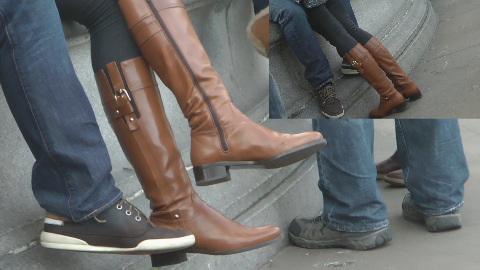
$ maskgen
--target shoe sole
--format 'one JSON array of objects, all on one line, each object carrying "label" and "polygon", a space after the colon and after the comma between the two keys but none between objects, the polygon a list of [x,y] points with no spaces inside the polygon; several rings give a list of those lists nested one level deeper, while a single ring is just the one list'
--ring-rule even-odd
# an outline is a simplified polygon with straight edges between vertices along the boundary
[{"label": "shoe sole", "polygon": [[197,186],[206,186],[224,182],[231,180],[229,169],[239,169],[258,168],[271,169],[283,167],[287,166],[302,160],[314,154],[324,148],[327,144],[326,140],[321,139],[285,152],[265,160],[261,161],[246,161],[220,162],[194,167],[193,170]]},{"label": "shoe sole", "polygon": [[392,185],[400,187],[406,187],[405,183],[403,178],[394,178],[390,177],[387,175],[386,174],[383,178],[384,181]]},{"label": "shoe sole", "polygon": [[47,232],[42,232],[40,238],[41,245],[46,248],[66,250],[83,252],[104,253],[127,254],[134,255],[149,254],[162,253],[180,250],[190,247],[195,243],[195,237],[191,235],[177,238],[167,239],[145,240],[139,243],[136,247],[128,248],[101,246],[93,246],[80,239]]},{"label": "shoe sole", "polygon": [[405,97],[403,98],[408,99],[412,102],[418,100],[422,98],[422,94],[419,90],[418,92],[411,96]]},{"label": "shoe sole", "polygon": [[321,111],[323,115],[330,119],[338,119],[342,117],[343,115],[344,117],[344,110],[341,114],[337,115],[330,115],[322,111]]},{"label": "shoe sole", "polygon": [[395,107],[391,110],[385,115],[380,117],[372,117],[370,114],[370,118],[375,119],[380,119],[395,113],[399,113],[404,111],[408,108],[408,104],[409,104],[408,100],[404,100],[403,102]]},{"label": "shoe sole", "polygon": [[360,73],[355,69],[353,70],[351,69],[347,69],[341,68],[341,73],[345,75],[356,75]]},{"label": "shoe sole", "polygon": [[461,228],[462,224],[461,221],[460,214],[447,214],[449,215],[434,216],[430,216],[425,218],[425,222],[427,230],[427,231],[432,232],[440,232],[444,231],[457,229]]},{"label": "shoe sole", "polygon": [[388,242],[392,240],[391,230],[387,227],[364,236],[355,238],[350,238],[348,239],[344,238],[324,241],[309,240],[294,236],[290,231],[289,236],[292,242],[296,245],[305,248],[311,249],[334,248],[345,248],[355,250],[366,250],[371,249],[385,245]]},{"label": "shoe sole", "polygon": [[191,253],[195,253],[211,255],[228,255],[240,253],[264,247],[275,243],[282,239],[283,239],[283,234],[281,234],[275,238],[268,241],[264,242],[254,245],[246,247],[233,250],[223,251],[215,251],[209,250],[195,249],[191,248],[186,250],[186,252]]}]

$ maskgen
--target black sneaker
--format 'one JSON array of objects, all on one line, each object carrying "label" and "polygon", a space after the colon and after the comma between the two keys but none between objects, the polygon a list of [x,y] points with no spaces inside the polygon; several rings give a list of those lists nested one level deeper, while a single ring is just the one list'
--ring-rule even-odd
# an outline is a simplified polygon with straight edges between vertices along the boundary
[{"label": "black sneaker", "polygon": [[319,91],[319,100],[320,108],[323,114],[327,117],[331,119],[338,119],[344,115],[344,111],[343,107],[338,99],[336,95],[335,88],[335,84],[329,83],[323,87]]},{"label": "black sneaker", "polygon": [[174,230],[163,227],[154,226],[149,222],[148,218],[144,215],[136,208],[122,199],[115,205],[109,208],[95,217],[86,221],[77,223],[69,221],[53,214],[48,213],[45,219],[44,230],[41,234],[40,239],[41,245],[47,248],[89,252],[132,254],[147,254],[167,252],[187,248],[193,245],[195,241],[194,235],[184,230],[178,229]]},{"label": "black sneaker", "polygon": [[353,67],[348,60],[344,57],[343,57],[341,69],[342,74],[349,75],[354,75],[359,74],[358,70]]},{"label": "black sneaker", "polygon": [[456,229],[461,228],[462,224],[461,220],[460,215],[457,211],[453,211],[442,215],[431,216],[425,215],[419,212],[415,207],[412,199],[410,193],[407,193],[404,198],[402,205],[402,210],[403,216],[406,220],[414,222],[425,223],[427,231],[432,232],[439,232],[443,231]]},{"label": "black sneaker", "polygon": [[367,250],[382,246],[392,239],[390,228],[386,227],[372,232],[345,232],[333,230],[327,227],[321,220],[320,216],[315,218],[295,218],[291,223],[289,227],[289,237],[293,244],[305,248],[313,249],[328,248],[344,248],[356,250]]}]

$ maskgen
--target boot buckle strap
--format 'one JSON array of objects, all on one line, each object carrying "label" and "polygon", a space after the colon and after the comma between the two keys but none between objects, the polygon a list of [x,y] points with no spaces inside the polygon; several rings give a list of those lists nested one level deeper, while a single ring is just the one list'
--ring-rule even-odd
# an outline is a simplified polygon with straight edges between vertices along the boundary
[{"label": "boot buckle strap", "polygon": [[127,91],[125,90],[127,89],[119,89],[114,92],[114,96],[115,102],[117,105],[118,107],[119,105],[118,99],[120,98],[123,98],[125,96],[128,100],[129,101],[131,102],[132,101]]}]

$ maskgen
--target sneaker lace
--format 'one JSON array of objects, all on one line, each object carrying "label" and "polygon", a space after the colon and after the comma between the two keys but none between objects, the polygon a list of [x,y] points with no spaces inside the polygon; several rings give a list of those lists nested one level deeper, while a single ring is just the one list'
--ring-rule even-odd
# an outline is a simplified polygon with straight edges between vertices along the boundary
[{"label": "sneaker lace", "polygon": [[123,208],[123,204],[125,204],[129,207],[128,210],[125,211],[126,215],[130,216],[132,214],[132,210],[135,210],[137,213],[136,217],[135,215],[135,220],[137,221],[141,221],[141,219],[142,219],[140,210],[139,210],[131,204],[124,199],[122,198],[118,204],[117,203],[116,207],[118,210],[122,210]]},{"label": "sneaker lace", "polygon": [[329,84],[323,88],[319,91],[319,94],[323,102],[323,103],[327,103],[333,99],[337,99],[335,90],[335,86],[333,84]]}]

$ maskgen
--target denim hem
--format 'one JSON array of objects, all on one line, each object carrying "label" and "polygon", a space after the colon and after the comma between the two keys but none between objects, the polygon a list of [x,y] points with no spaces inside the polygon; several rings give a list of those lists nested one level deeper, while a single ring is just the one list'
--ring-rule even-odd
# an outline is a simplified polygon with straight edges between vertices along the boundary
[{"label": "denim hem", "polygon": [[433,209],[435,210],[423,208],[419,207],[414,204],[415,209],[422,214],[426,215],[427,216],[437,216],[445,214],[450,212],[459,210],[463,205],[464,203],[464,201],[461,202],[455,206],[450,208],[440,209]]},{"label": "denim hem", "polygon": [[360,233],[376,231],[382,229],[386,227],[388,227],[389,223],[387,219],[381,222],[373,224],[367,224],[369,225],[364,224],[360,226],[350,225],[343,225],[337,224],[331,220],[329,220],[325,217],[322,214],[321,218],[323,223],[328,227],[333,230],[345,232],[358,232]]},{"label": "denim hem", "polygon": [[79,219],[77,219],[73,218],[73,221],[76,222],[82,222],[92,218],[96,216],[110,207],[116,203],[121,199],[123,198],[123,194],[124,193],[120,192],[114,198],[107,203],[100,207],[96,209]]},{"label": "denim hem", "polygon": [[328,79],[324,82],[315,88],[315,91],[318,92],[326,85],[329,83],[334,83],[334,78],[330,78],[332,79]]}]

